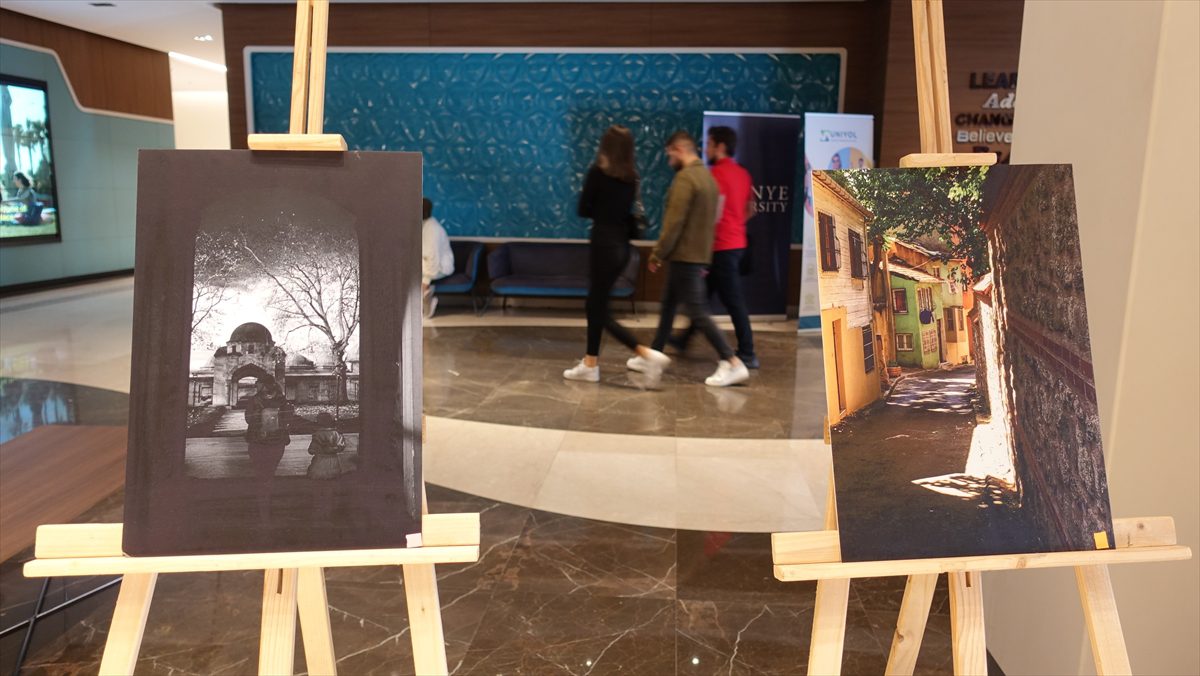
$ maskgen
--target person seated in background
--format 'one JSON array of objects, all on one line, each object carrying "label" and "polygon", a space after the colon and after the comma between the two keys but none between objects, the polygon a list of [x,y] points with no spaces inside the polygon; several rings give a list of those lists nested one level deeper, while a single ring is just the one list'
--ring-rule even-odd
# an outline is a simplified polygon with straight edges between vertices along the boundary
[{"label": "person seated in background", "polygon": [[430,199],[423,197],[422,248],[422,276],[423,316],[428,319],[432,317],[437,308],[437,299],[433,293],[431,283],[454,273],[454,257],[446,231],[432,214],[434,205]]},{"label": "person seated in background", "polygon": [[14,172],[13,177],[13,184],[16,190],[15,196],[10,201],[20,204],[20,210],[14,219],[17,225],[36,225],[40,224],[41,205],[33,188],[31,182],[23,172]]}]

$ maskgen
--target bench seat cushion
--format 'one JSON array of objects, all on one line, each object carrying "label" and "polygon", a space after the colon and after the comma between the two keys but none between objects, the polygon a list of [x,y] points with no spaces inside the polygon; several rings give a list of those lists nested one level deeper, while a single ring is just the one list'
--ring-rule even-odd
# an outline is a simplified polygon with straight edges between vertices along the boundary
[{"label": "bench seat cushion", "polygon": [[474,284],[474,280],[467,273],[453,274],[439,280],[435,280],[432,284],[436,293],[466,293],[470,292]]},{"label": "bench seat cushion", "polygon": [[492,280],[492,287],[495,293],[503,295],[563,296],[576,297],[586,296],[588,287],[588,278],[575,275],[568,276],[548,275],[512,275]]}]

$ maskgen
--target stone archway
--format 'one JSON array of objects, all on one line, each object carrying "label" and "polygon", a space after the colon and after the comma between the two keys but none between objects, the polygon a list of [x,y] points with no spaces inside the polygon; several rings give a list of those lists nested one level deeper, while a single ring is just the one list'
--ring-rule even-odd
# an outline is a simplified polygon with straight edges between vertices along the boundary
[{"label": "stone archway", "polygon": [[238,408],[240,403],[239,390],[239,382],[246,378],[254,378],[258,381],[264,378],[274,376],[261,367],[255,364],[244,364],[232,372],[228,378],[226,386],[227,390],[226,394],[226,398],[232,408]]}]

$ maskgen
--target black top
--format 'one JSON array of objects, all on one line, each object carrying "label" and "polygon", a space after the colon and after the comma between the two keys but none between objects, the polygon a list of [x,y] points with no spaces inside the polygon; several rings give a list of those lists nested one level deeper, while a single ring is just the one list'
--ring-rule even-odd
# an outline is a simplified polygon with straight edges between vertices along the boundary
[{"label": "black top", "polygon": [[586,176],[578,207],[578,216],[593,219],[590,240],[593,245],[627,245],[630,240],[630,218],[635,198],[636,185],[607,175],[598,166],[592,166]]}]

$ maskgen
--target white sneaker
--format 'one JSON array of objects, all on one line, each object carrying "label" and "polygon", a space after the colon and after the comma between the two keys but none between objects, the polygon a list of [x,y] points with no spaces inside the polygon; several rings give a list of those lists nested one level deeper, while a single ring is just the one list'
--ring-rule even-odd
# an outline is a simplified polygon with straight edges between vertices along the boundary
[{"label": "white sneaker", "polygon": [[438,304],[438,298],[435,296],[431,296],[427,301],[423,310],[423,315],[425,319],[431,319],[435,314]]},{"label": "white sneaker", "polygon": [[745,382],[749,379],[749,371],[744,364],[739,362],[735,367],[729,360],[721,360],[716,371],[704,381],[706,385],[714,387],[726,387]]},{"label": "white sneaker", "polygon": [[650,349],[648,358],[637,355],[626,361],[627,369],[642,373],[660,373],[669,365],[671,361],[670,357],[658,350]]},{"label": "white sneaker", "polygon": [[570,369],[564,370],[563,375],[564,379],[571,380],[589,382],[599,382],[600,378],[600,373],[599,366],[588,367],[585,362],[581,360],[577,365]]}]

